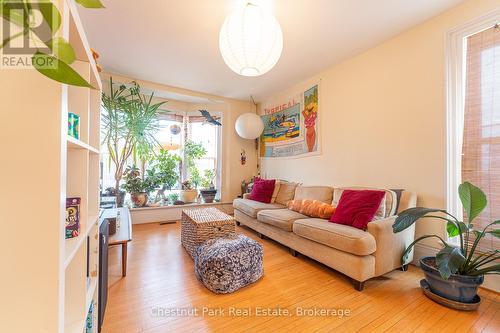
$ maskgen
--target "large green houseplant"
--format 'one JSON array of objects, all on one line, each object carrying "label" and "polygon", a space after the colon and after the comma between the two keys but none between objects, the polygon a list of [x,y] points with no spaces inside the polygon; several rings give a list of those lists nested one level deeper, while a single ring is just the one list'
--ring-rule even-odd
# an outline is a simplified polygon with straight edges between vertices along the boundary
[{"label": "large green houseplant", "polygon": [[136,82],[132,82],[130,86],[120,85],[116,85],[110,76],[109,85],[109,92],[103,92],[102,97],[102,103],[103,107],[102,118],[103,146],[105,145],[109,153],[110,164],[112,163],[115,168],[114,178],[118,204],[122,205],[122,195],[118,195],[121,181],[125,167],[131,156],[136,160],[138,154],[140,158],[147,150],[153,151],[158,144],[155,138],[155,135],[159,129],[158,117],[159,107],[166,102],[153,103],[153,99],[154,93],[149,96],[141,94],[140,86]]},{"label": "large green houseplant", "polygon": [[439,236],[434,234],[424,235],[418,238],[407,247],[402,256],[402,263],[406,265],[408,256],[415,244],[425,239],[432,238],[438,239],[442,247],[435,257],[423,257],[420,262],[428,283],[433,292],[452,300],[467,303],[472,302],[477,292],[477,287],[484,281],[484,275],[491,274],[500,274],[500,249],[494,249],[479,252],[478,246],[485,236],[490,235],[500,238],[500,229],[494,228],[500,224],[500,220],[493,221],[480,230],[474,227],[474,219],[479,216],[487,204],[486,196],[481,189],[468,182],[459,185],[458,193],[464,210],[467,217],[466,221],[461,221],[444,209],[425,208],[421,207],[411,208],[400,213],[393,225],[393,231],[396,233],[406,229],[422,218],[433,218],[446,221],[447,236],[458,237],[459,247],[449,243]]}]

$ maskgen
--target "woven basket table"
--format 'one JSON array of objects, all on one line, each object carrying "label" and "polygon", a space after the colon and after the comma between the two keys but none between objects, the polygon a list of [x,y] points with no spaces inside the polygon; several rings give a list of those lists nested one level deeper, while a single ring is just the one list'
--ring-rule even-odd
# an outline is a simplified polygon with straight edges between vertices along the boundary
[{"label": "woven basket table", "polygon": [[183,246],[192,258],[194,258],[196,248],[205,241],[213,238],[226,237],[235,233],[235,221],[233,217],[228,215],[216,208],[203,208],[201,209],[190,209],[182,211],[181,228],[181,242]]}]

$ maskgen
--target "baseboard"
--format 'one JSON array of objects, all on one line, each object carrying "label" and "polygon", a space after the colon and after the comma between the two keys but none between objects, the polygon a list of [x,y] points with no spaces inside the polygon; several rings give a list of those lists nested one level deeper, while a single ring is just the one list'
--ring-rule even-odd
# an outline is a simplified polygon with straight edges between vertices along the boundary
[{"label": "baseboard", "polygon": [[[416,244],[414,248],[414,258],[412,264],[419,267],[419,261],[421,257],[428,256],[435,256],[439,250],[431,246],[426,245],[422,244]],[[499,293],[500,291],[500,276],[491,275],[489,276],[485,276],[485,281],[481,287],[481,288],[485,289]]]}]

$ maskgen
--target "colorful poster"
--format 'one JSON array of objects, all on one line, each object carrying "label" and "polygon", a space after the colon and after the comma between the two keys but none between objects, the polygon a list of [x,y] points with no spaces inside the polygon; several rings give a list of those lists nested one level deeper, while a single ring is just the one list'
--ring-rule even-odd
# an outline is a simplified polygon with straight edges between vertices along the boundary
[{"label": "colorful poster", "polygon": [[264,114],[261,116],[264,123],[264,130],[260,140],[260,156],[266,158],[302,157],[319,153],[319,133],[318,118],[319,112],[318,85],[316,85],[298,95],[289,99],[285,103],[273,106],[269,108],[264,107]]}]

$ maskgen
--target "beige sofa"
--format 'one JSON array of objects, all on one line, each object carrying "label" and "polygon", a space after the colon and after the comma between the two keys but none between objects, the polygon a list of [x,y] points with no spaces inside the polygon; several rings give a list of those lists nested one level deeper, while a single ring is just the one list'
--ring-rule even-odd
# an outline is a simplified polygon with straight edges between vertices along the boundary
[{"label": "beige sofa", "polygon": [[[266,236],[288,247],[291,251],[292,255],[296,256],[298,252],[322,263],[352,278],[354,286],[357,290],[363,290],[364,282],[371,278],[385,274],[397,268],[407,269],[401,266],[401,256],[403,251],[414,239],[414,226],[407,229],[397,234],[392,233],[392,225],[398,212],[416,205],[416,194],[404,190],[401,194],[397,211],[397,194],[390,190],[384,190],[386,194],[373,221],[369,223],[366,231],[343,225],[332,223],[327,220],[312,218],[286,208],[284,201],[267,204],[250,200],[245,196],[241,199],[235,199],[233,203],[236,221],[257,231],[262,238]],[[292,195],[294,199],[311,199],[318,200],[328,203],[337,204],[344,188],[335,188],[324,186],[304,186],[298,185]]]}]

